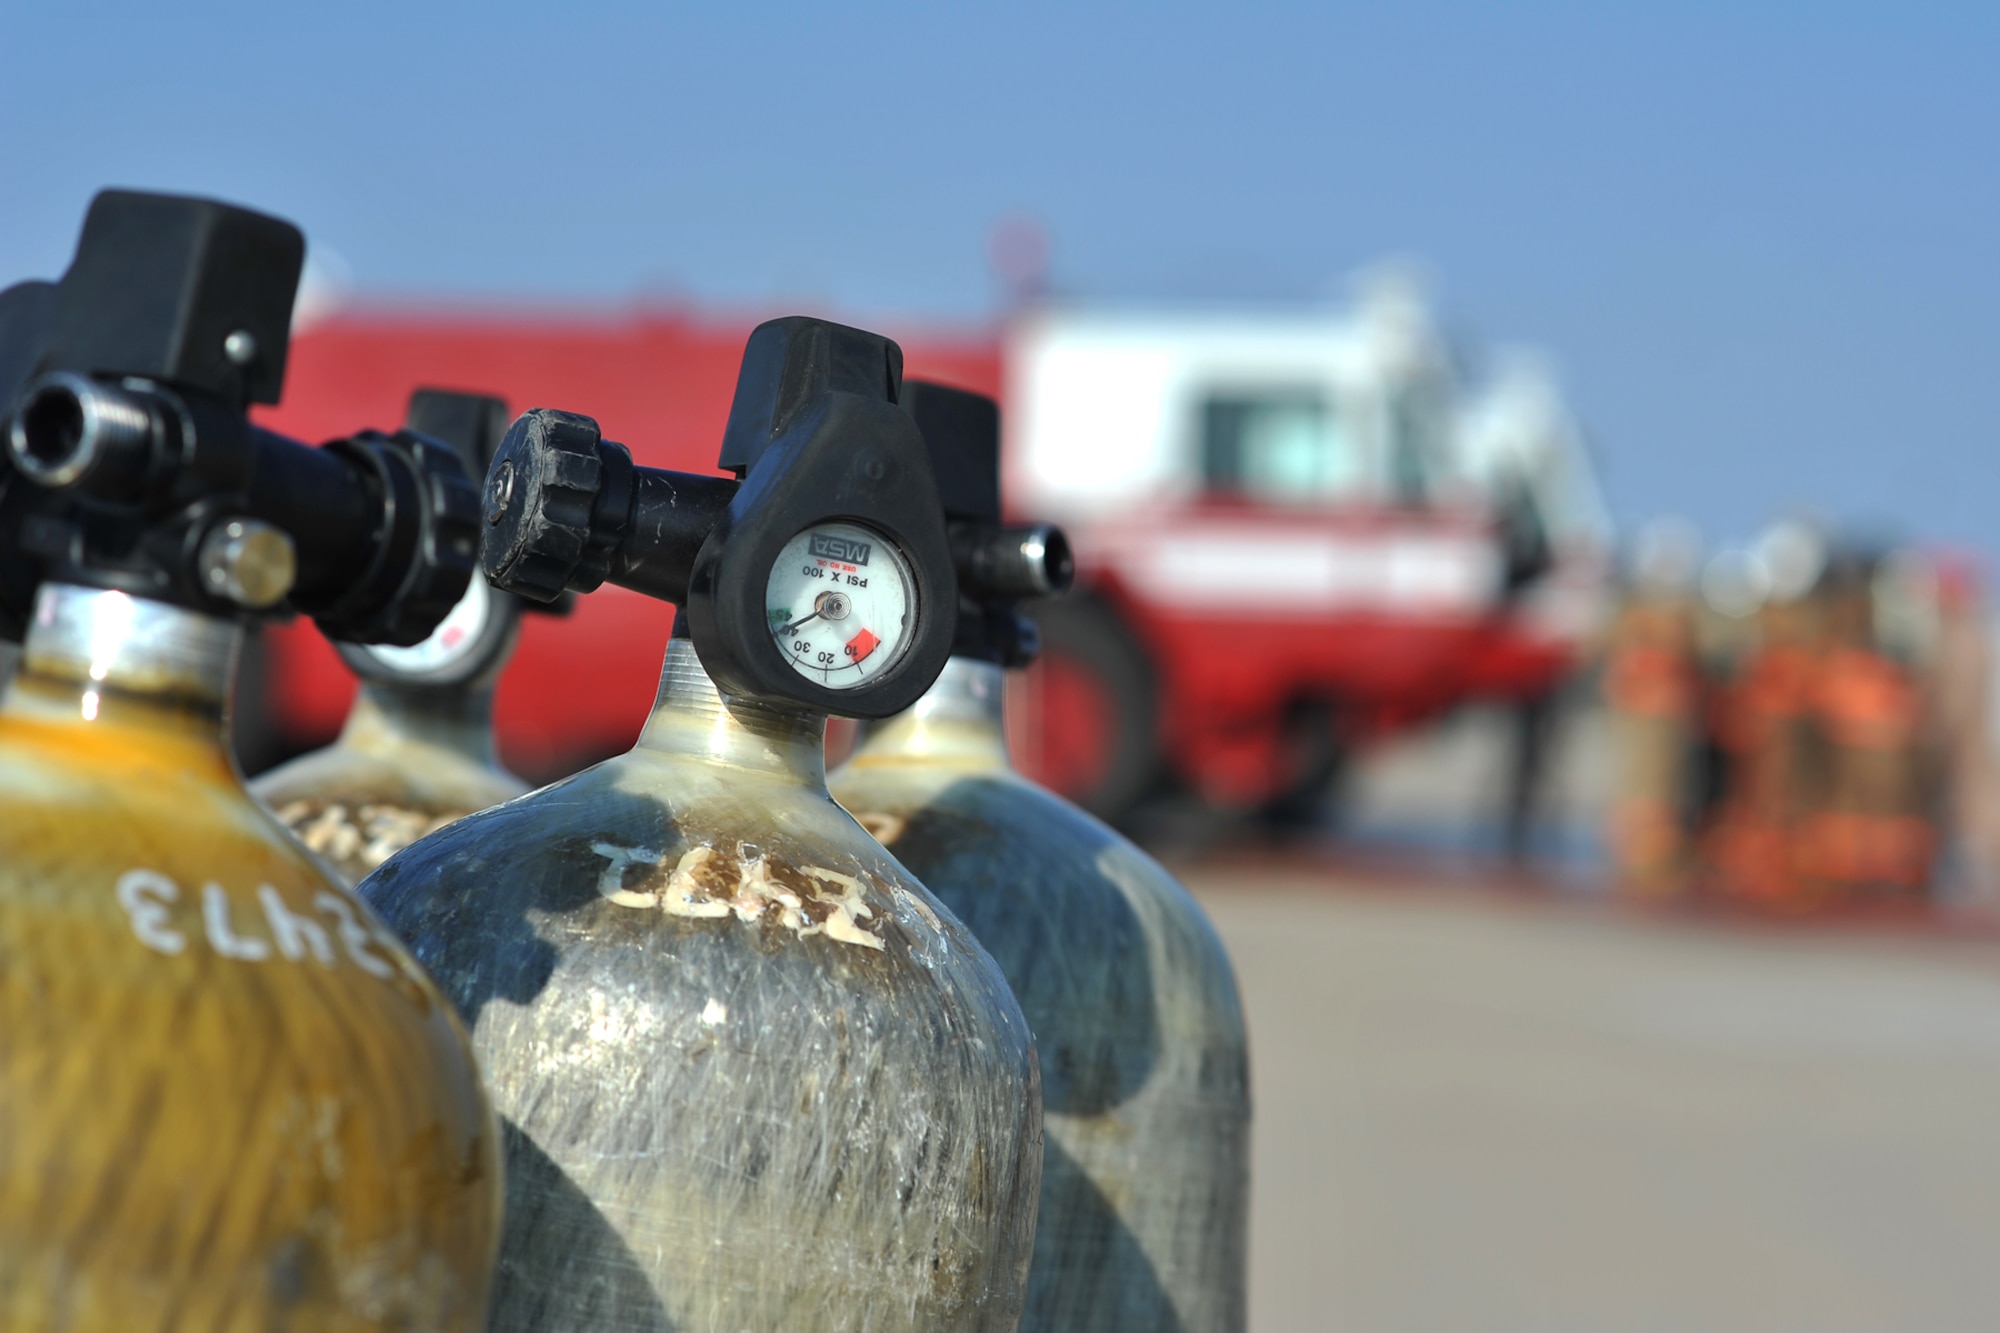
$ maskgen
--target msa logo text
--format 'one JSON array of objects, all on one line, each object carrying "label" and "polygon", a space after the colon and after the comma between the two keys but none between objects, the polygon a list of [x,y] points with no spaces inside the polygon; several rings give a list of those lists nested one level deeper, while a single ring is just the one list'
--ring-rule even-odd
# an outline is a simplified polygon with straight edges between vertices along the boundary
[{"label": "msa logo text", "polygon": [[843,537],[820,534],[810,534],[810,552],[813,557],[838,561],[859,566],[868,565],[873,543]]}]

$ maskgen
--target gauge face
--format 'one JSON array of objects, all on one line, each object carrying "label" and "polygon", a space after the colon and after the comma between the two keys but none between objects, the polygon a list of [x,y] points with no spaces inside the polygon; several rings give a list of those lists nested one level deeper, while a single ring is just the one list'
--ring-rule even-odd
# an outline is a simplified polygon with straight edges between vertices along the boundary
[{"label": "gauge face", "polygon": [[361,649],[388,670],[411,676],[431,675],[455,665],[480,645],[494,611],[491,590],[484,578],[475,573],[461,598],[428,638],[413,646],[365,645]]},{"label": "gauge face", "polygon": [[875,531],[852,523],[828,522],[805,529],[784,546],[772,570],[767,587],[767,620],[782,655],[802,677],[833,689],[851,689],[878,677],[898,660],[909,643],[917,601],[912,573],[901,551]]}]

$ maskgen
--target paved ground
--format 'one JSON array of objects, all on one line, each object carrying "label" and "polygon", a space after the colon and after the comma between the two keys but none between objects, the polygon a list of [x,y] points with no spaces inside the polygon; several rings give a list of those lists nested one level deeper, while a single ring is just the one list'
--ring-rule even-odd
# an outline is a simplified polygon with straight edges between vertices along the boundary
[{"label": "paved ground", "polygon": [[1233,951],[1251,1019],[1257,1114],[1251,1322],[1253,1333],[1628,1330],[1963,1331],[2000,1325],[2000,945],[1819,932],[1786,934],[1624,919],[1589,907],[1534,906],[1423,891],[1333,889],[1322,872],[1208,869],[1188,873]]}]

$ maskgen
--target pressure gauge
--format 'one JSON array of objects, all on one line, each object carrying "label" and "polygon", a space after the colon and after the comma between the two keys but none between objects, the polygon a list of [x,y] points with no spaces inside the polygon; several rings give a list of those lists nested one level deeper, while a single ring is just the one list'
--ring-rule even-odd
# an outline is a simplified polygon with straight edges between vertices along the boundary
[{"label": "pressure gauge", "polygon": [[719,463],[734,479],[645,468],[586,416],[534,408],[515,421],[489,466],[481,560],[495,588],[539,601],[612,583],[682,606],[686,631],[706,672],[723,696],[852,718],[885,719],[912,705],[934,681],[951,654],[959,596],[957,571],[936,477],[918,424],[897,404],[901,351],[880,336],[798,316],[761,324],[748,343]]},{"label": "pressure gauge", "polygon": [[409,647],[344,643],[338,646],[342,656],[357,673],[369,679],[427,685],[458,685],[484,675],[506,651],[517,616],[510,599],[497,596],[484,578],[476,576],[469,581],[465,593],[428,638]]},{"label": "pressure gauge", "polygon": [[917,606],[916,584],[908,562],[895,545],[870,528],[847,522],[824,522],[801,531],[783,547],[769,575],[765,609],[772,634],[784,658],[800,676],[831,689],[850,689],[872,680],[896,664],[909,645]]}]

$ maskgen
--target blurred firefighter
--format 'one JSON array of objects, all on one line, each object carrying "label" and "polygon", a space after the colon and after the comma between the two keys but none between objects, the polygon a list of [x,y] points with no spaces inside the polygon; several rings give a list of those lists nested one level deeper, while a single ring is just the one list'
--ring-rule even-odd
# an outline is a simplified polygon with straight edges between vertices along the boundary
[{"label": "blurred firefighter", "polygon": [[1800,907],[1809,897],[1800,861],[1801,839],[1820,800],[1821,746],[1814,711],[1821,656],[1823,611],[1814,591],[1825,567],[1825,543],[1812,524],[1790,521],[1776,525],[1732,567],[1711,566],[1708,601],[1720,615],[1751,630],[1748,637],[1734,644],[1735,667],[1713,694],[1708,723],[1719,770],[1703,841],[1714,888],[1727,898],[1767,907]]},{"label": "blurred firefighter", "polygon": [[1815,899],[1860,904],[1914,903],[1926,896],[1935,852],[1932,765],[1928,762],[1926,702],[1915,672],[1896,654],[1914,660],[1924,651],[1922,591],[1915,586],[1906,560],[1880,561],[1852,554],[1829,564],[1823,590],[1825,636],[1812,690],[1811,713],[1820,744],[1823,785],[1814,813],[1804,822],[1798,862],[1808,894]]},{"label": "blurred firefighter", "polygon": [[1635,895],[1656,900],[1678,896],[1685,890],[1691,868],[1690,811],[1704,692],[1695,639],[1694,575],[1699,563],[1699,538],[1690,527],[1663,520],[1642,529],[1634,544],[1632,589],[1613,626],[1605,662],[1604,695],[1613,720],[1616,756],[1615,785],[1609,814],[1611,855],[1622,887]]},{"label": "blurred firefighter", "polygon": [[1926,674],[1926,688],[1931,697],[1932,743],[1938,766],[1941,879],[1953,905],[1991,912],[2000,906],[2000,773],[1994,758],[1992,691],[1995,685],[1992,629],[1981,573],[1969,557],[1946,557],[1937,562],[1935,579],[1937,612],[1935,643]]}]

